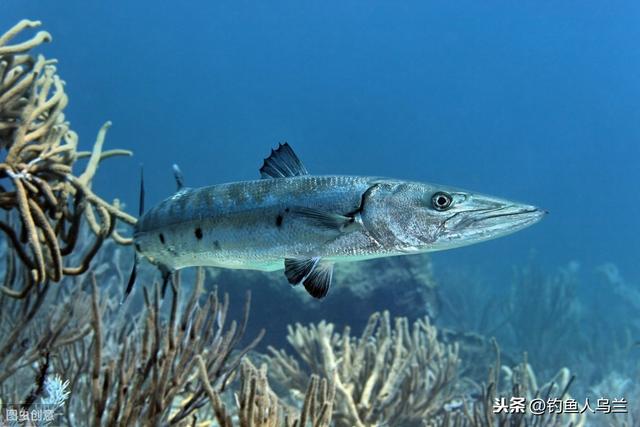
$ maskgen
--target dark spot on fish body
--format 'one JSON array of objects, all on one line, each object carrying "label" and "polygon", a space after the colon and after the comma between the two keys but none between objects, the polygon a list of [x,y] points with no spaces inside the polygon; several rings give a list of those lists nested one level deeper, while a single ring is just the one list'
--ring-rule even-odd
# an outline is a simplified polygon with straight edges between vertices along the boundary
[{"label": "dark spot on fish body", "polygon": [[163,234],[161,232],[159,235],[159,239],[162,244],[165,244],[165,238]]},{"label": "dark spot on fish body", "polygon": [[276,218],[276,225],[277,227],[281,227],[283,222],[283,218],[282,214],[278,214]]},{"label": "dark spot on fish body", "polygon": [[221,246],[218,240],[215,240],[213,243],[214,249],[219,250],[221,249]]},{"label": "dark spot on fish body", "polygon": [[139,243],[135,243],[135,248],[137,252],[142,252],[142,251],[141,247]]},{"label": "dark spot on fish body", "polygon": [[197,227],[194,232],[195,236],[198,240],[201,240],[203,236],[203,233],[201,228],[199,227]]}]

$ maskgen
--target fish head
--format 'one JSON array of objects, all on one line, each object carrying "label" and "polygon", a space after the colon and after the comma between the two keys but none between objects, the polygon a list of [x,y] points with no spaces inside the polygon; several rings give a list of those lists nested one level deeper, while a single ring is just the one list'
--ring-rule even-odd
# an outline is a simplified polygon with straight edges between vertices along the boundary
[{"label": "fish head", "polygon": [[[363,216],[364,221],[374,226],[382,243],[393,246],[402,252],[422,252],[443,250],[477,243],[508,235],[534,224],[543,218],[547,212],[537,207],[500,198],[434,184],[398,182],[382,182],[375,201],[372,194],[371,208],[378,211],[369,217]],[[382,226],[381,215],[387,216],[386,226]],[[363,213],[367,215],[366,206]]]}]

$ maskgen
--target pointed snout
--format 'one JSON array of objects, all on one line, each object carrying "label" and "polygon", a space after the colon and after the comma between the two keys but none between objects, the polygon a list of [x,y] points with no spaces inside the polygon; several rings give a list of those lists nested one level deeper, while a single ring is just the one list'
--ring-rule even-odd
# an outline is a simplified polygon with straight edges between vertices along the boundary
[{"label": "pointed snout", "polygon": [[510,234],[537,223],[546,215],[547,211],[534,206],[488,196],[473,195],[467,198],[458,211],[445,221],[445,228],[459,239],[463,241],[475,243],[500,237]]},{"label": "pointed snout", "polygon": [[537,222],[546,215],[546,211],[531,205],[526,205],[505,201],[496,207],[484,209],[474,212],[469,212],[469,219],[478,226],[489,227],[493,226],[508,229],[515,228],[513,232]]},{"label": "pointed snout", "polygon": [[473,235],[477,238],[487,239],[491,239],[512,233],[534,224],[542,219],[547,213],[547,211],[534,206],[486,196],[474,196],[467,207],[458,214],[459,218],[454,227],[459,230],[465,229],[466,233]]}]

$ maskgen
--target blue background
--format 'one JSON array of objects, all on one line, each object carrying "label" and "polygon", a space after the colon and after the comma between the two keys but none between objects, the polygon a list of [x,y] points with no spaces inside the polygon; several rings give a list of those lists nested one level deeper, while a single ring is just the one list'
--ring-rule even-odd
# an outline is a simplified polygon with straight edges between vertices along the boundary
[{"label": "blue background", "polygon": [[257,178],[262,159],[279,141],[289,141],[312,173],[374,175],[444,183],[539,205],[552,212],[541,224],[507,238],[435,255],[437,265],[454,269],[461,264],[500,275],[509,274],[513,265],[525,263],[533,249],[542,265],[559,266],[576,259],[590,270],[607,260],[617,263],[627,277],[638,277],[640,198],[638,192],[640,143],[640,3],[633,1],[479,1],[380,2],[376,1],[200,2],[133,1],[129,2],[1,0],[0,30],[4,31],[21,18],[40,19],[55,41],[41,50],[49,57],[56,57],[71,100],[66,113],[84,148],[89,149],[102,122],[113,120],[106,147],[134,149],[135,158],[109,160],[100,169],[94,187],[108,198],[121,197],[134,213],[137,209],[138,164],[144,163],[149,206],[174,192],[171,163],[180,163],[189,186]]}]

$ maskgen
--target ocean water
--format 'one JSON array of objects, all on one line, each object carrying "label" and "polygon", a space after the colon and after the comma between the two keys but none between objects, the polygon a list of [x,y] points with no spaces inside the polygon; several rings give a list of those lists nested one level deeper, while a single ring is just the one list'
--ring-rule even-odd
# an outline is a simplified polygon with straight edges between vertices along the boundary
[{"label": "ocean water", "polygon": [[[629,303],[640,290],[640,198],[638,194],[640,146],[640,3],[632,1],[363,2],[275,1],[116,2],[0,0],[0,28],[3,32],[21,18],[40,19],[54,41],[38,50],[57,59],[70,101],[65,114],[80,137],[81,148],[89,149],[101,124],[111,119],[106,148],[130,148],[136,155],[104,162],[92,187],[109,201],[118,196],[132,213],[137,211],[139,166],[144,165],[147,206],[152,206],[175,192],[171,166],[179,164],[190,187],[258,178],[261,162],[279,142],[288,141],[312,174],[371,175],[445,184],[533,204],[551,212],[541,223],[505,238],[430,255],[442,298],[454,298],[449,283],[462,282],[462,293],[508,295],[520,270],[532,264],[542,277],[572,276],[572,295],[564,304],[589,346],[602,348],[608,340],[595,337],[602,329],[628,331],[630,341],[640,341],[640,307]],[[361,327],[370,310],[384,308],[382,302],[359,301],[355,311],[348,299],[331,300],[331,295],[310,314],[294,307],[281,315],[283,291],[256,291],[253,303],[257,313],[275,313],[270,321],[255,317],[257,323],[325,320]],[[588,360],[603,369],[582,373],[582,391],[601,381],[614,370],[629,379],[639,356],[632,345],[619,360]],[[584,359],[559,356],[538,362],[539,371],[554,371],[566,365],[580,375]],[[527,336],[503,338],[513,354],[529,351]],[[615,266],[625,285],[620,288],[603,278],[602,265]],[[435,319],[445,328],[466,314],[453,311]],[[266,343],[286,344],[284,331],[269,330]],[[517,316],[540,309],[518,296]],[[242,272],[223,272],[228,286],[245,279]],[[416,316],[420,310],[403,313],[398,301],[393,314]],[[549,282],[541,279],[537,285],[541,295]],[[337,280],[333,287],[350,287],[346,280]],[[555,347],[575,344],[559,339]],[[389,288],[412,285],[390,282]],[[385,268],[406,268],[394,263]]]},{"label": "ocean water", "polygon": [[590,265],[612,260],[631,274],[638,275],[638,234],[637,161],[640,151],[637,71],[640,65],[636,2],[565,2],[498,2],[482,5],[477,2],[408,2],[398,5],[387,2],[273,2],[192,2],[186,7],[164,2],[121,4],[73,1],[2,1],[4,27],[24,16],[43,21],[55,40],[46,53],[57,58],[71,99],[68,116],[88,148],[103,121],[113,120],[107,146],[132,149],[136,157],[106,165],[96,184],[108,196],[121,197],[135,211],[138,164],[144,163],[150,205],[173,192],[171,165],[178,162],[191,186],[256,178],[261,161],[278,142],[289,141],[312,173],[374,175],[442,183],[532,203],[552,212],[541,226],[505,240],[440,256],[443,262],[485,262],[487,253],[499,254],[506,265],[522,259],[532,247],[549,265],[577,260]]}]

